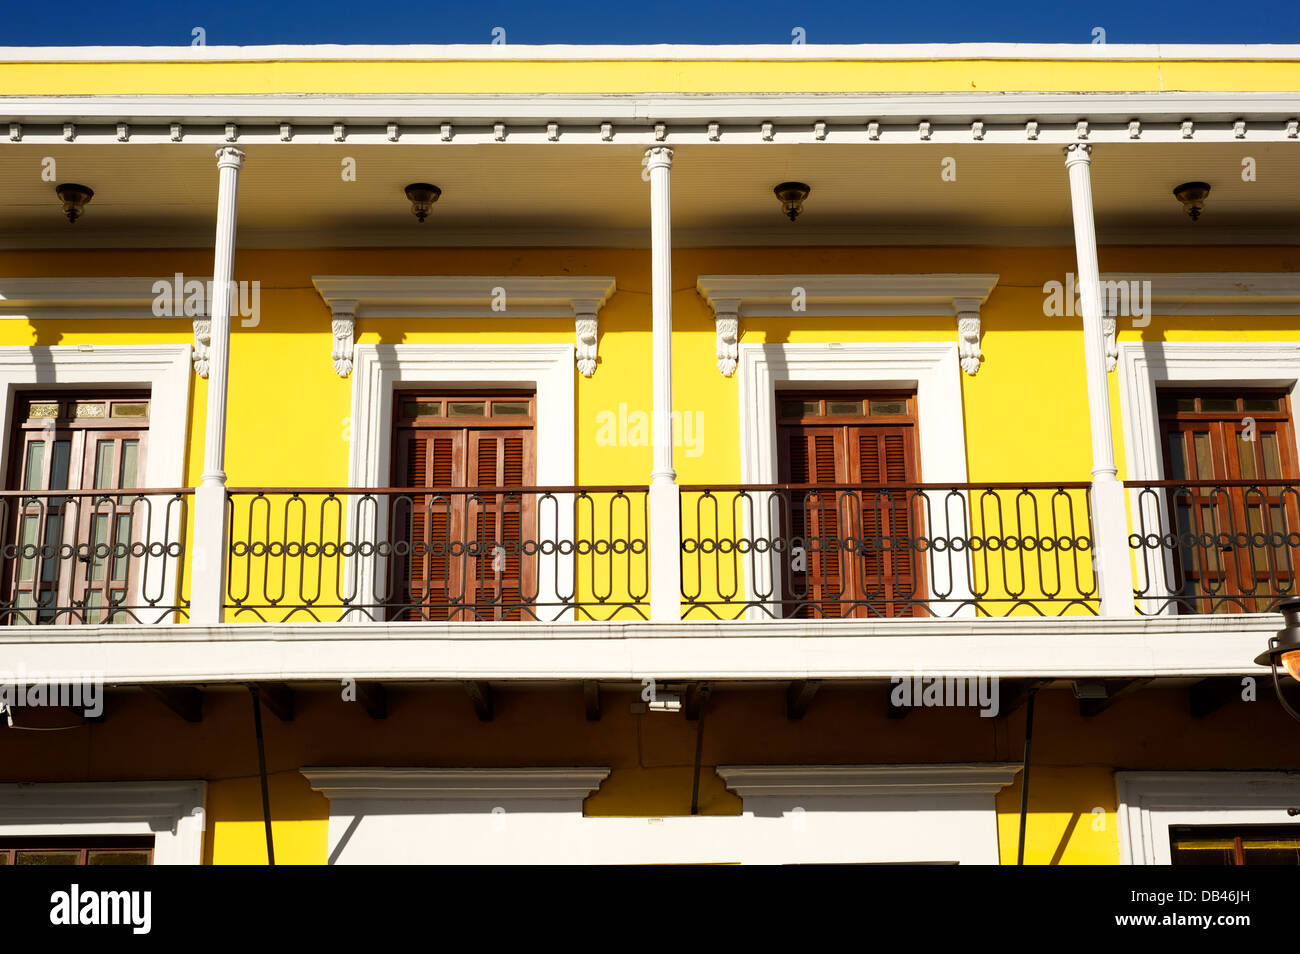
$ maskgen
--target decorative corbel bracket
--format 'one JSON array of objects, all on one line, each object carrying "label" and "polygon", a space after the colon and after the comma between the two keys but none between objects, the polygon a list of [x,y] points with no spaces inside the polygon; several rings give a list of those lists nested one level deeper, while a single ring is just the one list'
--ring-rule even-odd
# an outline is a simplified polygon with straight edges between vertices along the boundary
[{"label": "decorative corbel bracket", "polygon": [[355,317],[357,305],[356,300],[338,299],[330,302],[331,313],[332,349],[332,358],[334,370],[339,377],[344,378],[349,376],[353,367],[353,353],[355,333]]},{"label": "decorative corbel bracket", "polygon": [[715,317],[717,367],[721,374],[728,377],[734,374],[738,365],[739,311],[740,299],[719,299],[713,301]]},{"label": "decorative corbel bracket", "polygon": [[972,376],[976,374],[982,359],[981,346],[981,319],[980,312],[981,298],[955,298],[954,309],[957,318],[958,340],[958,354],[960,365],[965,373]]},{"label": "decorative corbel bracket", "polygon": [[1111,307],[1103,300],[1102,326],[1103,332],[1105,361],[1107,373],[1116,370],[1118,359],[1117,332],[1117,318]]},{"label": "decorative corbel bracket", "polygon": [[211,335],[211,319],[207,315],[193,318],[193,326],[194,342],[192,354],[192,358],[195,371],[198,377],[206,379],[209,375]]},{"label": "decorative corbel bracket", "polygon": [[597,299],[575,299],[572,303],[575,321],[576,341],[576,365],[579,372],[585,377],[591,377],[594,373],[597,361],[598,313],[601,301]]}]

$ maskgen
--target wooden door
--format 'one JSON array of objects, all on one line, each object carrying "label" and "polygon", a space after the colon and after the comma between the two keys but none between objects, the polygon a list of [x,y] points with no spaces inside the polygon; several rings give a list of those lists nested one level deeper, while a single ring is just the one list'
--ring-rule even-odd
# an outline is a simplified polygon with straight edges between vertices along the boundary
[{"label": "wooden door", "polygon": [[919,482],[915,448],[915,400],[913,394],[831,392],[827,393],[784,393],[779,396],[780,479],[783,483],[842,486],[787,491],[784,504],[785,537],[791,548],[785,559],[784,596],[788,614],[798,616],[906,616],[920,613],[924,575],[912,544],[921,524],[916,492],[861,485],[903,485]]},{"label": "wooden door", "polygon": [[[0,623],[96,623],[133,620],[128,607],[139,602],[141,557],[134,551],[144,542],[146,506],[140,497],[120,492],[139,488],[147,450],[149,400],[146,395],[91,393],[18,394],[6,489],[34,491],[31,496],[6,498],[6,534],[18,552],[4,567],[3,584],[10,609]],[[83,491],[62,496],[50,491]]]},{"label": "wooden door", "polygon": [[[528,552],[534,533],[534,494],[518,492],[534,482],[534,396],[509,392],[401,393],[397,396],[394,485],[414,490],[392,500],[396,539],[407,543],[408,555],[395,563],[396,584],[390,616],[400,619],[456,620],[533,618],[529,606],[536,596],[535,553]],[[414,492],[415,488],[429,488],[431,493]]]},{"label": "wooden door", "polygon": [[[1293,529],[1300,529],[1300,510],[1294,490],[1297,474],[1289,400],[1283,391],[1205,389],[1161,393],[1160,412],[1167,479],[1184,483],[1169,491],[1169,520],[1179,540],[1174,554],[1176,581],[1181,582],[1182,610],[1197,612],[1266,612],[1278,593],[1296,592],[1295,549],[1285,541]],[[1226,482],[1244,482],[1247,486],[1230,486]]]}]

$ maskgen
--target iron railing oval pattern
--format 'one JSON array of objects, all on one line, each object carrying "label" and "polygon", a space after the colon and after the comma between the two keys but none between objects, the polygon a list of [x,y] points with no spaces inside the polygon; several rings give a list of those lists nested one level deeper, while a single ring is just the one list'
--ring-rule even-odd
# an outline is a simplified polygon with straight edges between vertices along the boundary
[{"label": "iron railing oval pattern", "polygon": [[685,618],[735,619],[739,618],[932,617],[1095,614],[1100,604],[1091,554],[1092,541],[1087,482],[979,484],[684,485],[682,513],[682,599]]}]

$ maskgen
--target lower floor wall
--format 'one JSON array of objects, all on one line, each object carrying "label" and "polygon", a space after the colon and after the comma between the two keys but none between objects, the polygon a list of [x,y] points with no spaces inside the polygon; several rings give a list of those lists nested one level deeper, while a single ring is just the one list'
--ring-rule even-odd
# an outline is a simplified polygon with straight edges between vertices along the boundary
[{"label": "lower floor wall", "polygon": [[[427,824],[473,835],[484,859],[500,857],[489,836],[528,815],[540,824],[577,823],[597,855],[573,860],[638,860],[637,847],[733,838],[770,842],[832,826],[855,850],[821,860],[1017,861],[1025,709],[987,719],[974,709],[919,709],[892,719],[883,686],[823,687],[800,720],[786,718],[784,689],[716,687],[705,705],[703,727],[678,712],[645,711],[637,692],[602,692],[599,721],[586,719],[582,689],[574,687],[494,690],[493,719],[481,721],[460,687],[402,687],[388,690],[388,716],[378,720],[331,688],[295,689],[292,721],[263,712],[276,863],[319,864],[362,858],[360,831],[402,832]],[[1070,690],[1044,690],[1036,703],[1025,854],[1027,864],[1116,864],[1127,858],[1121,843],[1120,783],[1150,773],[1271,773],[1295,770],[1293,725],[1266,694],[1259,702],[1231,702],[1204,716],[1191,716],[1186,687],[1139,690],[1085,719]],[[148,692],[110,692],[102,719],[84,723],[71,713],[64,732],[0,729],[0,783],[118,783],[166,780],[202,782],[202,861],[213,864],[263,864],[266,848],[250,696],[244,689],[205,690],[202,721],[187,723]],[[911,830],[929,831],[960,818],[962,827],[943,837],[987,843],[987,852],[963,847],[942,858],[917,834],[916,855],[904,858]],[[437,837],[402,844],[400,861],[448,861]],[[8,795],[0,793],[0,837],[36,830],[20,826]],[[701,741],[696,819],[690,819],[696,742]],[[1178,782],[1193,799],[1203,776],[1190,775]],[[346,838],[347,820],[367,819]],[[626,857],[609,846],[622,839],[629,847]],[[871,820],[851,811],[887,812]],[[782,861],[770,852],[745,857]]]}]

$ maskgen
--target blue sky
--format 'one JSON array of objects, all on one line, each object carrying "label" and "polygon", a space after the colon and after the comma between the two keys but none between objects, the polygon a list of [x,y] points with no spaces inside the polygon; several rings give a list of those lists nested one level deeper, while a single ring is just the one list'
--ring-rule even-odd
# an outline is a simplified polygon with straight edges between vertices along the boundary
[{"label": "blue sky", "polygon": [[406,2],[399,0],[211,0],[201,3],[172,0],[114,3],[103,0],[61,0],[57,3],[8,0],[0,7],[0,45],[189,45],[193,27],[205,29],[208,44],[325,43],[488,43],[494,27],[504,27],[508,43],[789,43],[793,27],[803,27],[809,42],[871,43],[980,41],[1090,42],[1094,26],[1105,29],[1107,42],[1300,43],[1300,0],[1239,0],[1231,3],[1190,0],[1181,3],[1110,0],[1081,4],[1050,0],[1012,0],[995,4],[950,0],[910,0],[803,3],[788,0],[569,0],[493,2]]}]

